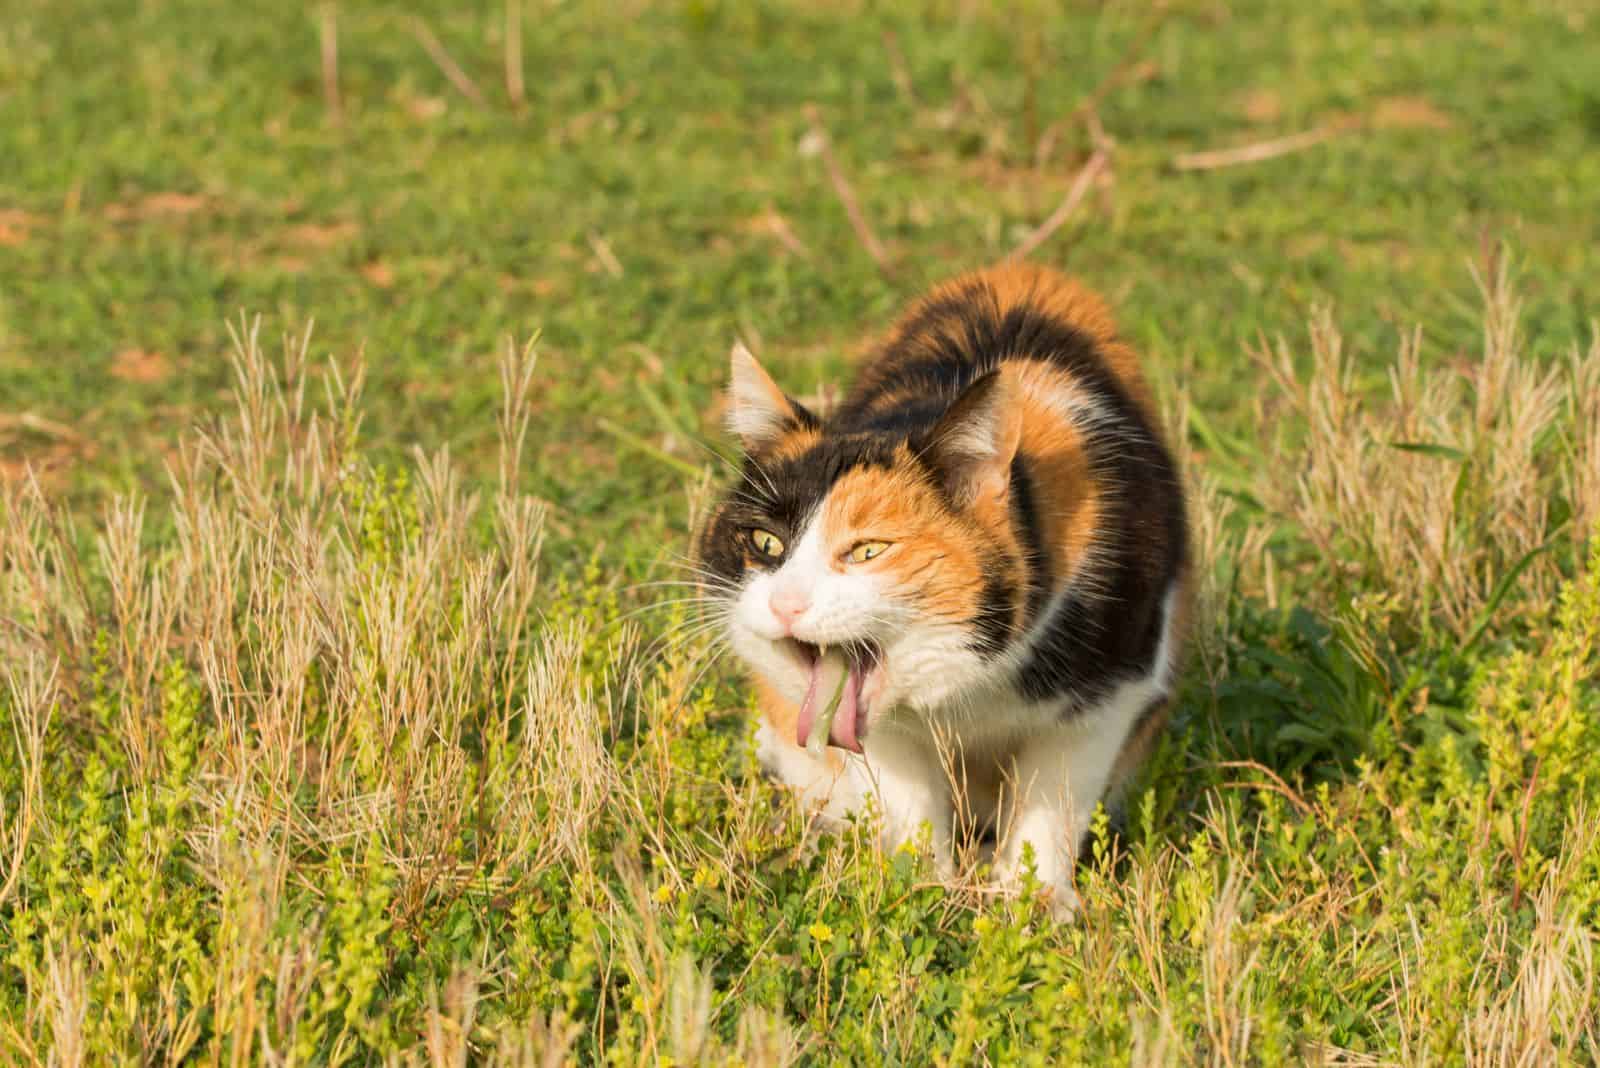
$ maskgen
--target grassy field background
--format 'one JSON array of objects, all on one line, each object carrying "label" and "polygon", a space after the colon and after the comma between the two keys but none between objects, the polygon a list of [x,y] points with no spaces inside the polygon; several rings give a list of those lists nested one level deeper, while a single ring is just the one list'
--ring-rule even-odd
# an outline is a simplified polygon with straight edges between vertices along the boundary
[{"label": "grassy field background", "polygon": [[[759,4],[243,4],[13,0],[0,22],[0,660],[0,1050],[19,1063],[615,1060],[620,1063],[1546,1063],[1599,1060],[1594,958],[1600,910],[1600,814],[1591,755],[1599,744],[1600,296],[1600,17],[1588,3]],[[1212,589],[1173,735],[1082,871],[1084,915],[1060,928],[1030,904],[936,883],[914,852],[883,858],[861,831],[809,845],[802,816],[752,774],[743,689],[672,591],[694,504],[722,473],[715,398],[737,335],[799,394],[842,380],[896,308],[933,280],[1005,256],[1060,204],[1098,146],[1110,161],[1068,221],[1033,254],[1106,291],[1150,365],[1189,458]],[[1315,131],[1326,137],[1275,159],[1186,170],[1183,157]],[[864,245],[829,177],[830,152],[887,252],[881,265]]]}]

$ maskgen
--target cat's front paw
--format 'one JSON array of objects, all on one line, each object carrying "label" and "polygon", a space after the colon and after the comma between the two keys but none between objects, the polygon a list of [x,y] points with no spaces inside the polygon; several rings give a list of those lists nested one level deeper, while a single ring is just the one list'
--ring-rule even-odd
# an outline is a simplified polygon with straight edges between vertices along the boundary
[{"label": "cat's front paw", "polygon": [[839,826],[852,815],[865,811],[871,785],[861,759],[832,748],[819,758],[781,736],[767,723],[763,722],[755,733],[755,755],[765,775],[794,790],[803,805],[830,826]]},{"label": "cat's front paw", "polygon": [[1070,923],[1076,919],[1080,904],[1080,900],[1073,885],[1069,882],[1062,884],[1057,884],[1040,888],[1040,895],[1050,912],[1053,919],[1058,923]]},{"label": "cat's front paw", "polygon": [[880,827],[879,844],[885,853],[906,853],[925,858],[929,861],[935,878],[941,882],[950,883],[955,881],[957,874],[953,845],[948,834],[940,834],[938,826],[931,818],[912,824],[907,821],[885,819]]},{"label": "cat's front paw", "polygon": [[[994,874],[993,881],[996,888],[1008,896],[1020,897],[1030,889],[1049,910],[1053,919],[1058,922],[1070,922],[1075,919],[1080,902],[1074,886],[1070,869],[1059,872],[1040,872],[1030,864],[1025,864],[1021,858],[1002,859]],[[1033,878],[1025,878],[1031,871]]]}]

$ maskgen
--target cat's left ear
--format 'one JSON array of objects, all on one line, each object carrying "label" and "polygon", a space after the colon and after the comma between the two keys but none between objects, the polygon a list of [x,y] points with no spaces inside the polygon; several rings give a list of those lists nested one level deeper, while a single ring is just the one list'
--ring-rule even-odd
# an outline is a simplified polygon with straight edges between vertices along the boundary
[{"label": "cat's left ear", "polygon": [[1014,381],[993,370],[974,381],[949,408],[926,437],[920,453],[940,476],[956,502],[967,506],[986,500],[1004,501],[1010,487],[1010,469],[1019,445],[1021,429],[1021,406]]},{"label": "cat's left ear", "polygon": [[799,403],[789,398],[741,342],[736,342],[731,353],[731,374],[728,395],[727,422],[729,429],[741,439],[747,452],[759,452],[795,428],[817,426],[817,418]]}]

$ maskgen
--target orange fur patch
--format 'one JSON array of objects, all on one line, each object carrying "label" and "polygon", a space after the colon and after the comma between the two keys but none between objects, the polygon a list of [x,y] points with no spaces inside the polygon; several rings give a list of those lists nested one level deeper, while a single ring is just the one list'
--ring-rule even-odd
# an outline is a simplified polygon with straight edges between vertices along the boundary
[{"label": "orange fur patch", "polygon": [[1032,478],[1034,503],[1039,519],[1043,542],[1051,557],[1051,569],[1059,582],[1069,578],[1090,549],[1100,513],[1102,489],[1092,477],[1081,431],[1062,411],[1079,389],[1069,373],[1051,364],[1026,360],[1009,363],[1002,372],[1016,377],[1023,406],[1022,455]]},{"label": "orange fur patch", "polygon": [[817,445],[821,439],[821,434],[818,430],[807,427],[800,427],[786,433],[768,448],[761,452],[763,457],[781,460],[799,457]]},{"label": "orange fur patch", "polygon": [[919,401],[926,396],[925,390],[914,387],[905,387],[895,388],[891,387],[883,389],[872,397],[865,410],[870,413],[887,413]]},{"label": "orange fur patch", "polygon": [[949,512],[913,464],[909,451],[902,450],[900,463],[891,469],[858,468],[844,474],[831,489],[822,509],[822,528],[829,553],[840,559],[859,541],[883,539],[894,546],[879,559],[849,566],[878,570],[891,576],[896,587],[915,599],[925,612],[950,622],[969,620],[977,613],[985,581],[983,539],[1001,538],[1015,550],[1014,538],[1003,521],[997,530]]}]

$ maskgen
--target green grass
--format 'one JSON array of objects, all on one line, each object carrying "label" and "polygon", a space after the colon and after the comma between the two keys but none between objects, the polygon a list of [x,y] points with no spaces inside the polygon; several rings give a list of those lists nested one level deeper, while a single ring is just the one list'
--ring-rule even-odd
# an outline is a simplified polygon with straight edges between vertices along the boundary
[{"label": "green grass", "polygon": [[[525,107],[506,99],[503,4],[336,5],[341,122],[326,107],[314,5],[13,1],[0,28],[0,616],[0,992],[0,1047],[10,1059],[376,1060],[572,1049],[583,1059],[928,1062],[1421,1062],[1598,1059],[1593,962],[1600,895],[1600,810],[1593,780],[1600,562],[1583,545],[1600,508],[1600,374],[1566,370],[1600,315],[1600,18],[1579,0],[1532,3],[1045,5],[736,4],[524,5]],[[1115,146],[1111,178],[1037,254],[1110,294],[1186,433],[1215,589],[1172,739],[1083,873],[1084,916],[1058,929],[1028,904],[935,885],[915,855],[877,856],[864,831],[808,848],[799,814],[750,774],[741,686],[655,604],[720,441],[711,409],[737,334],[799,393],[841,378],[895,309],[933,280],[1001,257],[1057,205],[1094,145],[1076,110],[1089,99]],[[307,401],[344,429],[310,443],[303,419],[273,410],[257,351],[238,402],[226,323],[244,309],[269,337],[314,327],[312,354],[367,367],[359,436],[313,375]],[[1468,269],[1502,243],[1514,251],[1521,335],[1485,341],[1485,304]],[[805,133],[813,103],[892,265],[882,272],[859,242]],[[1282,158],[1213,171],[1179,171],[1176,157],[1330,125],[1341,134]],[[526,403],[501,414],[503,345],[540,335]],[[418,13],[487,100],[480,107],[455,90],[411,33]],[[1411,405],[1384,402],[1395,352],[1421,326],[1421,369],[1398,376]],[[279,435],[261,446],[229,435],[238,405]],[[445,448],[474,504],[413,455]],[[1290,387],[1246,353],[1281,336]],[[1344,356],[1306,324],[1331,306]],[[128,492],[151,498],[138,523],[111,503]],[[1488,267],[1490,321],[1511,315]],[[56,512],[21,486],[31,464]],[[775,211],[805,252],[773,236]]]}]

